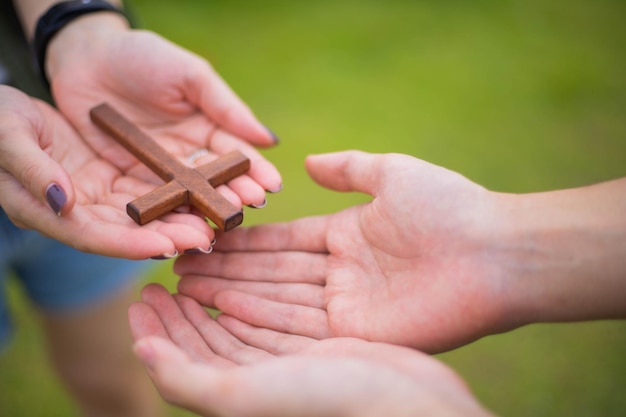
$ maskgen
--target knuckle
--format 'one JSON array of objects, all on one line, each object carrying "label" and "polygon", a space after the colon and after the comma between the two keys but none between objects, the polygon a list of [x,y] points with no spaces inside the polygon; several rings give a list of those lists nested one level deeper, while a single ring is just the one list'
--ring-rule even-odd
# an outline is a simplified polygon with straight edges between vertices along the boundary
[{"label": "knuckle", "polygon": [[20,173],[20,181],[25,188],[29,190],[33,190],[42,174],[42,168],[40,164],[30,162],[26,162],[24,166]]}]

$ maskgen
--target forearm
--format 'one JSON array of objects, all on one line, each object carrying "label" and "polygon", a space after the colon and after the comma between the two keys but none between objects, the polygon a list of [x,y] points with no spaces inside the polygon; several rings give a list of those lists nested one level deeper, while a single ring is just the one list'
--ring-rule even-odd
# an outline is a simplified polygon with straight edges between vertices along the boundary
[{"label": "forearm", "polygon": [[505,270],[511,279],[508,291],[511,301],[512,319],[520,324],[539,322],[626,318],[626,178],[608,182],[569,190],[503,197],[506,201],[508,225],[501,244],[507,260]]}]

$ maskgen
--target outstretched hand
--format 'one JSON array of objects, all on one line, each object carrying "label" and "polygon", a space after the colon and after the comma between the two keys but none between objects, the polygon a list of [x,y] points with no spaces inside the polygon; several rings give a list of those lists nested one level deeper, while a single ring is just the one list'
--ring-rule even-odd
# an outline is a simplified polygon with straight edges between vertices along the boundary
[{"label": "outstretched hand", "polygon": [[312,178],[324,187],[339,191],[360,191],[374,196],[372,201],[335,214],[237,230],[219,236],[213,253],[205,257],[181,257],[175,265],[175,272],[183,277],[178,286],[179,292],[255,326],[318,339],[334,337],[353,337],[414,347],[431,352],[448,350],[499,330],[499,322],[506,295],[499,272],[488,260],[493,254],[488,252],[491,227],[497,227],[498,218],[494,214],[495,195],[460,175],[409,156],[395,154],[373,155],[355,151],[335,153],[307,158],[307,168]]},{"label": "outstretched hand", "polygon": [[[145,364],[152,379],[164,398],[168,401],[203,415],[248,417],[272,415],[278,417],[299,416],[412,416],[417,415],[484,416],[490,415],[474,399],[462,380],[451,370],[431,357],[411,349],[355,339],[339,338],[321,341],[296,335],[282,334],[268,330],[262,344],[257,345],[242,341],[224,329],[193,299],[179,295],[170,296],[164,288],[152,283],[142,291],[142,302],[132,305],[129,311],[131,330],[136,341],[135,351]],[[232,318],[224,318],[233,322],[235,328],[248,326]]]},{"label": "outstretched hand", "polygon": [[248,174],[230,181],[227,186],[220,187],[220,191],[236,206],[247,205],[260,206],[264,204],[266,191],[278,191],[281,186],[281,178],[276,168],[253,147],[275,145],[273,134],[258,122],[250,110],[234,93],[206,61],[151,32],[138,30],[129,30],[121,17],[111,13],[98,13],[77,20],[65,28],[51,42],[48,53],[48,73],[54,98],[60,110],[98,154],[128,175],[143,180],[161,183],[159,179],[114,141],[93,125],[89,119],[89,110],[103,102],[109,103],[176,157],[185,159],[200,149],[209,149],[211,154],[198,160],[198,165],[234,150],[239,150],[251,160],[251,169]]},{"label": "outstretched hand", "polygon": [[[142,259],[199,248],[209,250],[214,232],[201,217],[172,213],[141,227],[134,223],[126,213],[126,203],[152,189],[151,184],[124,176],[117,167],[96,155],[62,116],[49,105],[32,99],[10,87],[0,86],[0,205],[14,223],[20,227],[37,230],[46,235],[84,251],[132,259]],[[46,194],[52,184],[65,191],[58,195],[52,211]]]}]

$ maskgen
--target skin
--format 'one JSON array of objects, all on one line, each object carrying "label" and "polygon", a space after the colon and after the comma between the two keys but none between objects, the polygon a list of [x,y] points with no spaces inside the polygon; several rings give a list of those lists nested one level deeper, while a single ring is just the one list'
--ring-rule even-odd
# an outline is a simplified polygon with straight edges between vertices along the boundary
[{"label": "skin", "polygon": [[[151,184],[126,177],[116,166],[98,156],[59,113],[47,104],[30,98],[12,87],[0,86],[0,203],[11,220],[20,227],[33,229],[83,251],[133,259],[142,259],[161,254],[184,250],[198,246],[209,248],[214,231],[199,217],[172,213],[143,227],[138,226],[126,214],[126,203],[151,189]],[[46,200],[46,189],[51,182],[59,185],[66,191],[67,201],[58,217],[50,208]]]},{"label": "skin", "polygon": [[[124,16],[107,11],[88,14],[73,20],[52,37],[47,47],[45,70],[55,102],[60,111],[96,155],[126,178],[116,190],[132,195],[148,192],[163,181],[90,121],[89,110],[103,102],[109,103],[176,157],[184,162],[199,149],[210,149],[208,154],[194,161],[195,165],[203,164],[235,149],[240,150],[251,160],[251,170],[217,189],[238,208],[244,205],[262,208],[265,204],[265,191],[280,191],[282,181],[277,169],[256,150],[256,146],[266,147],[276,144],[276,137],[258,121],[245,103],[241,101],[205,60],[149,31],[130,29]],[[169,215],[162,218],[165,222],[182,224],[178,231],[178,240],[151,246],[138,256],[131,242],[114,244],[110,239],[98,246],[80,244],[82,249],[109,255],[137,258],[150,252],[150,256],[171,256],[189,249],[209,251],[214,235],[196,211],[183,206],[173,218]],[[55,2],[46,0],[23,0],[14,2],[27,36],[31,39],[37,19]],[[38,187],[47,187],[55,182],[67,193],[73,194],[71,181],[58,173],[39,180]],[[35,218],[22,216],[19,220],[22,225],[48,233]],[[21,159],[20,153],[14,165],[29,164],[22,169],[28,173],[31,165],[48,163],[41,154],[37,161]],[[61,209],[62,216],[67,216],[73,207],[70,200],[68,207]],[[197,229],[183,238],[185,225]],[[57,221],[56,228],[63,228],[62,221]],[[38,189],[35,198],[40,198],[42,190]],[[31,184],[22,184],[27,188],[33,188]],[[99,175],[95,170],[88,175]],[[158,245],[160,253],[153,252]],[[162,223],[151,227],[163,227]]]},{"label": "skin", "polygon": [[[571,190],[521,195],[491,192],[456,173],[406,155],[391,154],[377,155],[351,151],[308,157],[306,165],[311,177],[323,186],[338,191],[356,191],[372,195],[372,201],[334,214],[238,230],[220,236],[213,254],[196,258],[182,257],[175,263],[175,272],[182,276],[178,291],[224,313],[217,320],[246,343],[262,344],[267,329],[318,339],[349,337],[408,346],[431,352],[446,351],[479,338],[536,322],[622,318],[626,316],[626,216],[626,178]],[[229,316],[251,325],[244,335],[234,328]]]},{"label": "skin", "polygon": [[109,13],[96,13],[78,19],[58,33],[50,44],[47,66],[53,94],[60,110],[99,155],[115,164],[129,175],[154,180],[154,175],[91,123],[87,111],[102,102],[107,102],[122,113],[174,155],[184,158],[201,148],[207,148],[219,156],[237,148],[251,159],[252,167],[249,174],[229,182],[230,190],[222,190],[235,204],[263,204],[265,190],[274,191],[280,189],[281,179],[277,170],[253,146],[270,146],[276,144],[273,135],[258,122],[250,110],[232,91],[206,61],[149,31],[131,30],[120,16]]},{"label": "skin", "polygon": [[[150,257],[171,257],[186,250],[210,252],[214,234],[202,217],[185,207],[139,228],[125,214],[124,205],[135,197],[153,189],[163,182],[90,122],[88,110],[103,102],[109,103],[176,157],[190,165],[188,157],[200,149],[209,149],[208,155],[194,162],[199,165],[237,148],[251,159],[252,167],[248,174],[219,187],[219,191],[236,206],[264,206],[266,191],[280,191],[282,181],[279,172],[255,149],[276,144],[276,137],[261,123],[205,60],[151,32],[129,29],[127,20],[114,12],[97,12],[75,19],[61,29],[48,43],[44,69],[56,105],[69,124],[50,108],[27,100],[13,101],[14,93],[0,93],[0,202],[13,221],[22,227],[34,229],[85,251],[134,259]],[[128,352],[127,335],[117,331],[108,332],[106,340],[92,343],[96,338],[87,331],[115,325],[114,317],[122,311],[128,294],[124,293],[107,300],[109,308],[94,313],[87,309],[56,320],[44,313],[57,369],[86,415],[155,416],[159,405],[150,391],[149,381],[141,381],[142,370],[124,361]],[[32,38],[36,21],[56,0],[14,0],[28,40]],[[58,216],[45,204],[45,191],[52,183],[60,186],[68,197]],[[107,371],[124,367],[124,373]]]},{"label": "skin", "polygon": [[453,371],[431,357],[412,349],[348,338],[334,338],[321,341],[282,333],[282,354],[241,342],[217,323],[195,300],[181,295],[171,296],[163,287],[153,284],[143,289],[141,303],[133,304],[129,310],[130,326],[136,341],[135,351],[147,367],[149,374],[162,396],[170,402],[206,416],[306,416],[404,416],[427,415],[450,416],[490,416],[472,396],[464,383]]},{"label": "skin", "polygon": [[[370,194],[373,201],[330,215],[237,230],[222,236],[213,254],[201,257],[180,257],[174,268],[182,277],[177,295],[170,297],[163,288],[153,284],[143,289],[142,300],[128,311],[137,353],[148,368],[150,376],[166,400],[205,415],[403,415],[482,415],[487,414],[441,365],[414,351],[381,341],[439,352],[483,336],[533,322],[623,318],[626,314],[623,301],[626,290],[626,178],[576,189],[524,195],[512,195],[490,192],[458,174],[405,155],[377,155],[350,151],[307,158],[307,168],[314,181],[336,191],[358,191]],[[216,307],[223,312],[213,321],[204,306]]]}]

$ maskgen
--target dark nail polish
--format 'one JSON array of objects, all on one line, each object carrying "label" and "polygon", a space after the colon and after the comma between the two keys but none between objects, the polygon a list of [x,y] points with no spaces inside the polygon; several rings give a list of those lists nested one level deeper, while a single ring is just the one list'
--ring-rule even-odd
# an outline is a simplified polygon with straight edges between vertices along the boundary
[{"label": "dark nail polish", "polygon": [[184,253],[190,255],[209,254],[213,251],[213,247],[211,246],[207,249],[201,248],[199,247],[185,250]]},{"label": "dark nail polish", "polygon": [[280,192],[283,188],[283,184],[281,183],[278,187],[274,189],[270,189],[266,190],[268,193],[276,193]]},{"label": "dark nail polish", "polygon": [[265,200],[260,204],[251,204],[248,206],[252,208],[259,209],[265,207],[267,204],[267,199],[263,199]]},{"label": "dark nail polish", "polygon": [[177,256],[179,251],[175,250],[174,253],[170,254],[171,253],[164,253],[164,254],[152,257],[151,258],[151,259],[156,260],[164,260],[171,259]]},{"label": "dark nail polish", "polygon": [[53,182],[46,190],[46,199],[51,209],[59,216],[63,207],[67,201],[67,197],[65,191],[57,184]]},{"label": "dark nail polish", "polygon": [[270,129],[266,127],[266,129],[269,133],[273,140],[275,145],[278,145],[280,142],[280,140],[276,134]]}]

